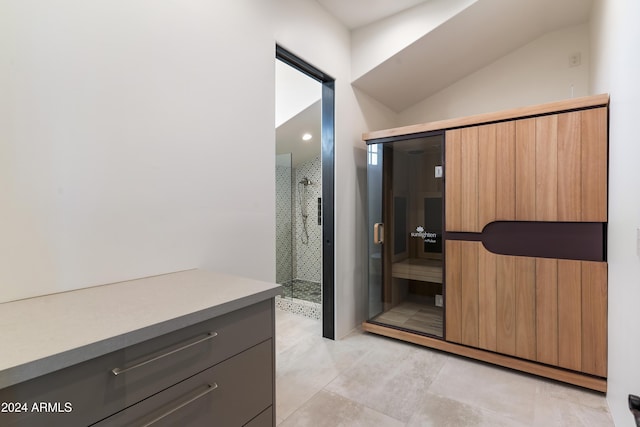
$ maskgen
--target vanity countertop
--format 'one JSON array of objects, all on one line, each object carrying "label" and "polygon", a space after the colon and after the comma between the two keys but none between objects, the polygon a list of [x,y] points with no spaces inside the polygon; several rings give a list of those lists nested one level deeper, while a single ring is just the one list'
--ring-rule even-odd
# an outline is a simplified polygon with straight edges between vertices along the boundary
[{"label": "vanity countertop", "polygon": [[156,337],[275,297],[281,293],[281,285],[229,275],[195,269],[37,297],[0,304],[0,388],[7,387]]}]

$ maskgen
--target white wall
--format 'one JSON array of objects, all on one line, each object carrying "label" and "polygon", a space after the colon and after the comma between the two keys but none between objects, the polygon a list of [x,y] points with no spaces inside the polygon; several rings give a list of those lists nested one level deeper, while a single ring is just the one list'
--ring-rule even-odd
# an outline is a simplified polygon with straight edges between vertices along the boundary
[{"label": "white wall", "polygon": [[274,137],[274,45],[271,15],[273,1],[236,0],[232,2],[119,0],[81,1],[5,0],[0,3],[0,251],[0,302],[194,267],[203,267],[270,280],[275,278]]},{"label": "white wall", "polygon": [[609,217],[608,240],[609,288],[609,343],[608,388],[607,399],[617,427],[631,427],[635,425],[627,405],[627,394],[640,395],[640,336],[637,331],[640,296],[640,253],[638,253],[637,230],[640,226],[640,193],[637,188],[640,180],[638,132],[637,128],[640,94],[640,57],[629,52],[636,52],[640,38],[640,28],[636,19],[640,16],[640,3],[634,0],[595,0],[592,13],[591,32],[592,56],[592,92],[610,92],[609,167]]},{"label": "white wall", "polygon": [[0,302],[194,267],[202,267],[269,280],[275,280],[275,210],[274,49],[275,41],[336,78],[336,337],[343,336],[364,319],[366,295],[366,262],[364,192],[365,151],[360,134],[376,124],[388,125],[379,105],[362,98],[370,117],[366,122],[350,83],[350,33],[313,0],[236,0],[232,2],[123,0],[80,1],[8,0],[0,3],[0,228]]},{"label": "white wall", "polygon": [[[399,114],[399,125],[407,125],[506,109],[570,98],[589,95],[589,31],[587,23],[548,33],[540,37],[468,76]],[[581,55],[581,66],[569,67],[569,55],[579,51]]]},{"label": "white wall", "polygon": [[319,82],[313,79],[281,61],[275,60],[275,82],[277,95],[275,101],[275,127],[277,128],[316,102],[320,100],[321,96],[321,88]]},{"label": "white wall", "polygon": [[415,6],[389,17],[355,29],[352,33],[352,53],[351,57],[352,71],[351,79],[355,80],[439,26],[477,1],[478,0],[431,0]]}]

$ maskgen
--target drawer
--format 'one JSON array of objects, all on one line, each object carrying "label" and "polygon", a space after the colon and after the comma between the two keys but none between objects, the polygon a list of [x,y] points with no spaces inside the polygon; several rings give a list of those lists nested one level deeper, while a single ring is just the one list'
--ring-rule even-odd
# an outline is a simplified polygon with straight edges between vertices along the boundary
[{"label": "drawer", "polygon": [[[0,402],[26,402],[30,411],[24,413],[0,414],[0,425],[37,427],[56,425],[88,425],[132,405],[153,394],[165,389],[273,336],[273,324],[272,301],[268,300],[132,346],[35,379],[0,390]],[[31,411],[34,402],[51,403],[53,407],[45,408],[45,413]],[[116,367],[124,371],[116,375],[112,372]]]},{"label": "drawer", "polygon": [[273,405],[265,410],[260,414],[250,421],[249,423],[245,424],[245,427],[271,427],[276,424],[274,420]]},{"label": "drawer", "polygon": [[155,427],[170,426],[222,426],[226,427],[241,426],[273,426],[271,410],[273,403],[273,340],[268,340],[176,385],[98,423],[93,427],[134,427],[151,425]]}]

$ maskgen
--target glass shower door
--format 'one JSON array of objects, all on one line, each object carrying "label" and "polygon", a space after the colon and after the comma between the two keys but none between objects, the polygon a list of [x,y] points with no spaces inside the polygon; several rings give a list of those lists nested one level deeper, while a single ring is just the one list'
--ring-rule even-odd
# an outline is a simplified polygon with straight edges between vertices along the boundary
[{"label": "glass shower door", "polygon": [[283,285],[283,297],[292,298],[294,239],[292,221],[293,221],[292,208],[293,201],[292,188],[292,157],[291,153],[282,154],[276,155],[276,283]]},{"label": "glass shower door", "polygon": [[443,234],[443,182],[442,175],[444,134],[436,133],[409,139],[369,145],[368,150],[369,242],[369,322],[431,336],[443,337]]}]

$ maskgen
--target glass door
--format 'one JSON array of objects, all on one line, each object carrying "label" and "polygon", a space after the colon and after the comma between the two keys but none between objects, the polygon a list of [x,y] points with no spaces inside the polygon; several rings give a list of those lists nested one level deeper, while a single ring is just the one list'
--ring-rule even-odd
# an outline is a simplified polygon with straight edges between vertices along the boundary
[{"label": "glass door", "polygon": [[368,146],[369,246],[369,318],[370,322],[431,336],[443,337],[443,203],[444,185],[442,175],[444,133],[436,133],[423,136]]},{"label": "glass door", "polygon": [[276,268],[276,283],[283,285],[283,297],[290,298],[293,296],[293,258],[295,241],[293,231],[293,201],[292,186],[293,178],[292,157],[291,153],[286,153],[282,154],[276,154]]},{"label": "glass door", "polygon": [[383,199],[382,163],[383,159],[382,151],[383,147],[382,144],[373,144],[368,146],[367,161],[368,205],[368,231],[370,229],[368,243],[368,278],[369,284],[368,313],[369,319],[374,318],[379,315],[384,311],[382,293],[382,260],[383,248],[382,243],[384,230],[382,213]]}]

